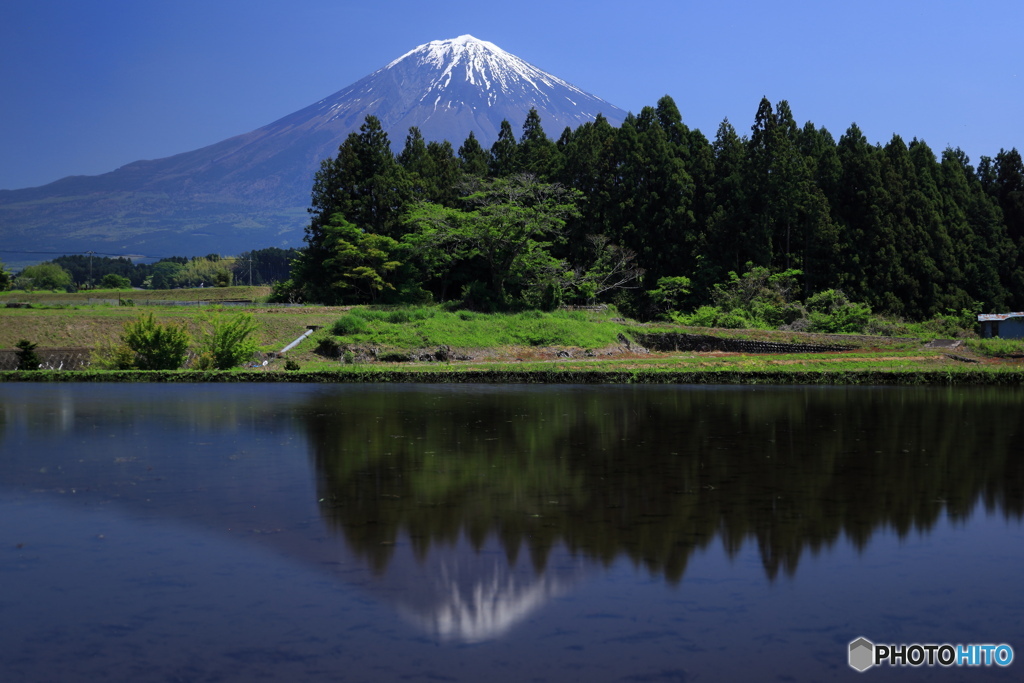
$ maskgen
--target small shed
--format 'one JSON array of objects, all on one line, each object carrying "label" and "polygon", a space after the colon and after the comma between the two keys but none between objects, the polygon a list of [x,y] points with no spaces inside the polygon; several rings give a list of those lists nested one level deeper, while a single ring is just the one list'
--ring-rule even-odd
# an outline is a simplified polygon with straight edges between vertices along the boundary
[{"label": "small shed", "polygon": [[1024,312],[1012,312],[996,314],[982,314],[977,316],[981,329],[981,337],[986,338],[997,337],[1007,339],[1015,339],[1024,338]]}]

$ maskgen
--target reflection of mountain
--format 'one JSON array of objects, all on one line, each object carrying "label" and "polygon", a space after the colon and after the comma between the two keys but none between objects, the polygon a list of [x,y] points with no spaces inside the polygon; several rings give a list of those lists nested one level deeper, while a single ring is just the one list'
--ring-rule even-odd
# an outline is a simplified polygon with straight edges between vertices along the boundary
[{"label": "reflection of mountain", "polygon": [[259,392],[248,386],[0,385],[0,487],[36,497],[41,491],[79,505],[113,505],[145,520],[171,519],[255,544],[353,583],[387,600],[436,637],[470,641],[495,637],[581,578],[588,566],[624,556],[673,582],[681,579],[693,552],[719,539],[731,551],[756,541],[768,576],[796,571],[800,558],[847,537],[861,548],[880,530],[928,530],[943,516],[966,517],[979,501],[1019,520],[1024,513],[1024,461],[1020,457],[1020,389],[815,388],[568,386],[282,386]]},{"label": "reflection of mountain", "polygon": [[550,548],[561,543],[574,551],[608,562],[623,553],[673,581],[681,579],[692,552],[718,537],[734,552],[749,538],[757,541],[768,576],[795,571],[802,553],[830,545],[844,535],[863,548],[877,529],[892,528],[901,534],[930,528],[943,515],[965,517],[979,498],[1019,518],[1024,512],[1024,463],[1018,457],[1020,391],[1013,389],[742,388],[672,387],[561,387],[407,388],[340,394],[303,415],[322,478],[320,488],[324,513],[379,572],[387,568],[394,538],[405,531],[420,553],[465,534],[474,544],[494,533],[512,558],[525,544],[536,567],[543,568]]},{"label": "reflection of mountain", "polygon": [[585,562],[560,548],[554,550],[544,571],[539,572],[524,560],[510,561],[496,542],[488,541],[478,547],[463,537],[453,542],[444,542],[432,546],[423,557],[414,557],[406,543],[400,542],[386,569],[368,588],[397,605],[400,611],[429,634],[442,640],[475,642],[498,637],[556,596],[568,590],[585,572]]}]

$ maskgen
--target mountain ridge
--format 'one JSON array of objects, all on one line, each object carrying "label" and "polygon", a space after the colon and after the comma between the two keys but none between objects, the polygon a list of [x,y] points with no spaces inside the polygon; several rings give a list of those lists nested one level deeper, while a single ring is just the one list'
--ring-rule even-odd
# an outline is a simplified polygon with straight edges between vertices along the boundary
[{"label": "mountain ridge", "polygon": [[456,150],[472,130],[485,149],[496,140],[502,119],[519,128],[531,108],[537,109],[549,138],[602,114],[615,126],[627,115],[621,109],[485,41],[468,36],[422,44],[360,80],[316,102],[257,129],[196,149],[158,159],[134,161],[107,173],[91,176],[69,176],[39,187],[0,191],[0,234],[5,262],[17,250],[32,251],[59,243],[68,253],[91,251],[141,253],[154,257],[178,254],[231,253],[271,246],[299,246],[314,176],[322,160],[333,155],[350,132],[356,131],[368,115],[378,116],[395,152],[401,151],[409,127],[417,126],[426,140],[448,140]]}]

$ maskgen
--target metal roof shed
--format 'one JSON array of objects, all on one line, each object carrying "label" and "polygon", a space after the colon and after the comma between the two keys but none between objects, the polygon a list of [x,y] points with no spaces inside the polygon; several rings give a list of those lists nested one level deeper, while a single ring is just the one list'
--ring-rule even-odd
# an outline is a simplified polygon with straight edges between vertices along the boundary
[{"label": "metal roof shed", "polygon": [[1007,339],[1015,339],[1024,338],[1024,312],[1012,312],[996,314],[982,314],[977,316],[981,329],[981,337],[986,338],[997,337]]}]

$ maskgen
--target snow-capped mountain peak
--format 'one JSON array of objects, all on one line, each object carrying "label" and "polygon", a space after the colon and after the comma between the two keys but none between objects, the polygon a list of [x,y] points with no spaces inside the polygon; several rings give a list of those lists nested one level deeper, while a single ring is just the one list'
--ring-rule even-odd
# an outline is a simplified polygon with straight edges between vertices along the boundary
[{"label": "snow-capped mountain peak", "polygon": [[427,140],[448,140],[456,148],[472,130],[481,144],[488,147],[497,137],[502,119],[519,129],[531,108],[537,109],[548,135],[556,138],[566,126],[576,128],[602,114],[614,125],[622,122],[626,112],[539,68],[489,42],[466,35],[457,38],[433,41],[416,47],[360,81],[315,105],[322,121],[357,128],[367,114],[377,115],[395,147],[400,148],[410,125],[418,127]]},{"label": "snow-capped mountain peak", "polygon": [[583,95],[583,91],[557,77],[545,72],[490,42],[477,39],[469,34],[452,39],[433,41],[418,47],[387,65],[384,69],[393,69],[404,63],[412,63],[416,68],[435,69],[436,75],[427,88],[432,91],[447,88],[461,81],[488,91],[495,89],[504,94],[510,93],[524,82],[534,89],[545,87],[562,87]]}]

